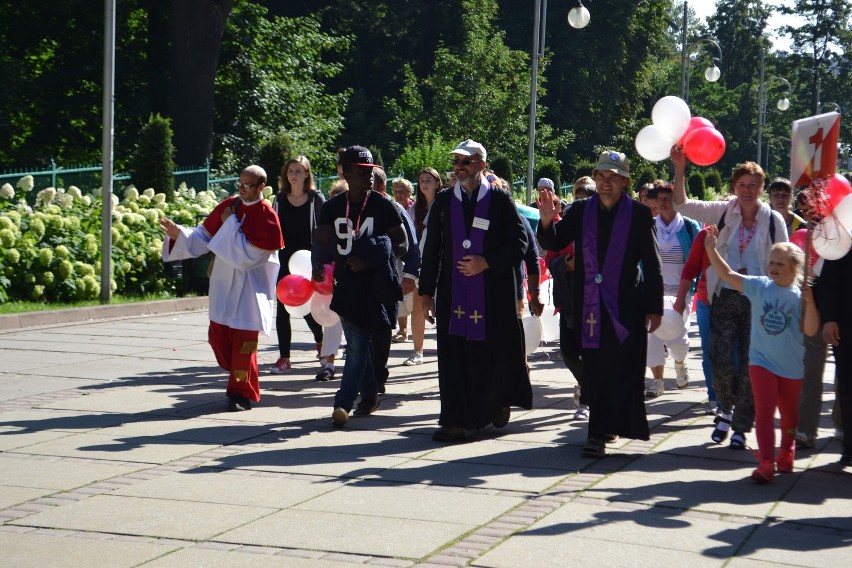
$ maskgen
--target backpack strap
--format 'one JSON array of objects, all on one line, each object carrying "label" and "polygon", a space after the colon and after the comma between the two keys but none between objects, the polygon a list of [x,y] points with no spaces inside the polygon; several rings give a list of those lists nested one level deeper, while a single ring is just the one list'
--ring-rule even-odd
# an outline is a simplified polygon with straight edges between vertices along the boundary
[{"label": "backpack strap", "polygon": [[717,224],[718,231],[721,232],[722,230],[725,226],[725,217],[727,212],[726,208]]}]

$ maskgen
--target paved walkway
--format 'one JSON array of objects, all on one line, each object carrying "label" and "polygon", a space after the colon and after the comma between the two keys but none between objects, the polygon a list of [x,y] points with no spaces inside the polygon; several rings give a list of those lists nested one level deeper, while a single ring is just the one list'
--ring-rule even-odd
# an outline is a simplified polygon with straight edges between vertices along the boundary
[{"label": "paved walkway", "polygon": [[[206,312],[196,311],[59,324],[0,331],[0,567],[325,567],[366,566],[417,567],[714,566],[849,566],[852,561],[852,477],[837,465],[840,447],[832,437],[828,413],[833,397],[833,362],[826,367],[825,411],[817,449],[797,455],[795,473],[779,476],[772,486],[757,486],[747,479],[756,462],[752,454],[710,444],[711,419],[699,412],[704,399],[696,339],[689,360],[694,385],[646,403],[653,430],[650,442],[621,441],[604,460],[581,459],[586,424],[571,422],[573,380],[561,364],[556,346],[545,346],[531,360],[535,410],[514,412],[505,430],[487,430],[473,442],[447,446],[431,442],[439,409],[433,334],[428,333],[425,365],[403,368],[411,343],[392,347],[391,379],[379,413],[352,420],[344,431],[330,427],[331,402],[338,382],[317,383],[311,340],[303,321],[294,322],[294,370],[289,376],[262,376],[263,402],[248,413],[225,413],[223,377],[206,342]],[[268,366],[278,357],[274,343],[266,337],[261,344],[260,363]],[[666,386],[675,387],[671,367]]]}]

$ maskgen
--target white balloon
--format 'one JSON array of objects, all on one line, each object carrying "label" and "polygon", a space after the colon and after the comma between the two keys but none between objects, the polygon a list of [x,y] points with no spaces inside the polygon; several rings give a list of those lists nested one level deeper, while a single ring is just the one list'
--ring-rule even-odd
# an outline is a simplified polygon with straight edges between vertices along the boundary
[{"label": "white balloon", "polygon": [[[296,306],[291,306],[285,305],[286,310],[291,316],[296,317],[303,317],[311,312],[311,301],[310,299],[302,305]],[[311,298],[319,294],[314,293]]]},{"label": "white balloon", "polygon": [[559,315],[554,313],[554,309],[552,305],[549,304],[544,306],[544,309],[539,319],[541,326],[541,339],[546,342],[552,342],[560,339],[559,330]]},{"label": "white balloon", "polygon": [[852,195],[848,195],[842,199],[841,202],[834,207],[833,213],[840,225],[848,228],[852,228]]},{"label": "white balloon", "polygon": [[307,250],[297,250],[291,257],[288,264],[289,273],[298,275],[310,279],[312,275],[311,253]]},{"label": "white balloon", "polygon": [[663,300],[664,308],[660,326],[652,333],[663,341],[671,341],[681,336],[684,332],[688,316],[688,312],[684,309],[684,314],[680,314],[673,309],[673,305],[675,300],[674,296],[664,296]]},{"label": "white balloon", "polygon": [[324,327],[331,327],[340,321],[338,314],[331,309],[330,306],[332,295],[321,294],[315,293],[312,297],[309,303],[310,307],[310,313],[315,321]]},{"label": "white balloon", "polygon": [[664,135],[677,142],[686,132],[690,124],[691,114],[688,104],[678,97],[674,96],[666,96],[657,101],[652,110],[652,123],[659,128]]},{"label": "white balloon", "polygon": [[538,317],[533,316],[525,316],[522,320],[525,342],[525,352],[527,357],[531,355],[540,345],[542,332],[541,324]]},{"label": "white balloon", "polygon": [[635,139],[635,144],[637,152],[644,158],[649,161],[660,161],[669,158],[672,146],[678,141],[678,138],[667,135],[656,125],[649,125],[640,130]]},{"label": "white balloon", "polygon": [[823,258],[827,260],[837,260],[844,257],[849,251],[852,246],[852,236],[849,231],[843,224],[839,223],[837,218],[833,215],[829,215],[822,220],[814,229],[812,240],[812,245],[815,251]]}]

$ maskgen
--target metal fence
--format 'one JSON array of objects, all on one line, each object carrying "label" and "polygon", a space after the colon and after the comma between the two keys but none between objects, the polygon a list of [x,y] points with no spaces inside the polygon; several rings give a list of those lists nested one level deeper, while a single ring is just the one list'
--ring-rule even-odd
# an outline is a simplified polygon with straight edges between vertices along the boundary
[{"label": "metal fence", "polygon": [[[41,170],[25,168],[11,169],[0,171],[0,185],[7,183],[15,185],[20,178],[29,175],[33,177],[36,188],[77,186],[83,189],[89,189],[102,187],[102,165],[89,166],[81,165],[62,166],[51,160],[50,168]],[[173,173],[176,186],[183,182],[189,187],[199,189],[223,189],[231,190],[233,182],[239,179],[238,176],[228,177],[211,177],[210,166],[208,162],[202,166],[177,167]],[[113,176],[114,193],[120,196],[123,192],[124,188],[129,182],[130,176],[126,174],[117,174]]]}]

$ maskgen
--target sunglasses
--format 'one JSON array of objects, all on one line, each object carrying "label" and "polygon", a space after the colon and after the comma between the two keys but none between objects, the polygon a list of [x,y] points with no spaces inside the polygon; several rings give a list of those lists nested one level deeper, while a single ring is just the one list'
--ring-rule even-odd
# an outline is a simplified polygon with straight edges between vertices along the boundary
[{"label": "sunglasses", "polygon": [[457,166],[461,165],[464,166],[468,166],[475,162],[479,162],[481,160],[477,159],[463,158],[465,159],[455,159],[451,161],[452,166]]}]

